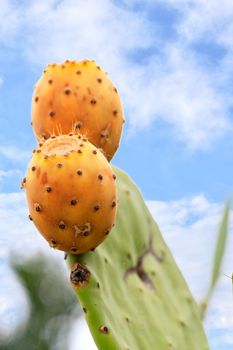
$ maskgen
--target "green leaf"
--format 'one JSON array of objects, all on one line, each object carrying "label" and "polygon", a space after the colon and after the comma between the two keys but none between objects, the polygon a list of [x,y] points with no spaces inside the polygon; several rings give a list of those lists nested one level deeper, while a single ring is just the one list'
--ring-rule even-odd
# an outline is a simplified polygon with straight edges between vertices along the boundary
[{"label": "green leaf", "polygon": [[219,229],[218,233],[213,262],[211,281],[209,289],[209,294],[212,294],[214,288],[215,288],[220,272],[225,251],[228,234],[229,221],[230,209],[230,201],[227,201]]},{"label": "green leaf", "polygon": [[200,304],[199,307],[202,320],[203,319],[204,319],[211,297],[217,283],[219,277],[222,264],[224,256],[226,245],[229,229],[229,220],[231,203],[229,199],[225,205],[225,207],[222,218],[219,228],[217,238],[213,260],[212,274],[211,275],[210,284],[206,296]]}]

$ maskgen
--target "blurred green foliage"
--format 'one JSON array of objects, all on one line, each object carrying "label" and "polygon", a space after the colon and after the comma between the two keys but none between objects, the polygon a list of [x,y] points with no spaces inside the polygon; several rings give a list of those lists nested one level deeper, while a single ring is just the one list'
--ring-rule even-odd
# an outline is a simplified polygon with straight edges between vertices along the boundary
[{"label": "blurred green foliage", "polygon": [[49,350],[68,349],[69,334],[72,324],[77,318],[80,312],[77,303],[68,283],[65,272],[60,263],[42,254],[40,254],[25,262],[20,262],[19,259],[12,258],[12,267],[18,278],[22,284],[27,294],[30,305],[30,313],[27,322],[16,329],[12,336],[7,338],[2,335],[0,339],[0,350]]}]

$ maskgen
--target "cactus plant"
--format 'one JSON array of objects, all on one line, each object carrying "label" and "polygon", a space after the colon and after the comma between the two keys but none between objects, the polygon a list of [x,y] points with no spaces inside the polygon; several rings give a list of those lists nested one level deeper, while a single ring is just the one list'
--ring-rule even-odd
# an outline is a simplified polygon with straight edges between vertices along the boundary
[{"label": "cactus plant", "polygon": [[54,134],[67,134],[72,131],[83,134],[97,147],[103,150],[106,157],[110,160],[116,151],[119,145],[124,119],[120,98],[116,88],[112,83],[105,72],[93,61],[88,60],[78,61],[67,61],[62,64],[49,64],[36,85],[32,100],[32,125],[37,139],[47,138]]},{"label": "cactus plant", "polygon": [[168,350],[208,350],[209,348],[202,326],[198,308],[171,254],[162,237],[158,227],[147,208],[138,189],[126,174],[119,170],[113,169],[117,176],[117,181],[119,197],[119,205],[116,224],[108,239],[99,246],[95,251],[82,255],[68,254],[68,262],[71,284],[80,302],[93,337],[99,350],[147,350],[151,349]]},{"label": "cactus plant", "polygon": [[69,135],[54,136],[38,147],[33,154],[23,185],[26,189],[28,204],[30,213],[29,217],[35,224],[38,229],[47,240],[52,247],[69,252],[80,254],[94,248],[106,238],[110,231],[114,223],[117,204],[115,177],[107,160],[102,153],[85,138],[80,135]]},{"label": "cactus plant", "polygon": [[[210,350],[201,323],[200,312],[171,254],[162,237],[158,227],[148,210],[137,187],[124,172],[114,168],[118,178],[116,191],[116,178],[107,160],[111,160],[118,147],[124,121],[120,99],[116,89],[103,71],[92,61],[84,60],[80,62],[66,61],[61,65],[49,64],[36,86],[32,102],[32,124],[37,139],[43,141],[35,151],[22,187],[26,188],[30,217],[51,246],[69,252],[67,261],[70,271],[70,282],[80,302],[95,342],[100,350]],[[109,234],[110,230],[114,225],[118,193],[120,202],[117,215],[116,225]],[[110,237],[99,245],[107,235]]]}]

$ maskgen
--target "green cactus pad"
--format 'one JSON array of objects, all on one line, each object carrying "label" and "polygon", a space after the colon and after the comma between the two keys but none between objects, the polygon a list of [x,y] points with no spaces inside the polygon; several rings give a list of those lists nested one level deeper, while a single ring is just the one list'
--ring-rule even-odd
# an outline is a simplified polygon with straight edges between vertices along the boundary
[{"label": "green cactus pad", "polygon": [[70,277],[73,288],[85,313],[86,320],[98,349],[105,350],[208,350],[209,348],[202,326],[197,306],[169,250],[162,237],[158,227],[146,206],[138,189],[129,177],[121,171],[113,168],[117,176],[119,203],[116,225],[109,236],[95,251],[80,255],[69,255],[67,260],[70,271]]}]

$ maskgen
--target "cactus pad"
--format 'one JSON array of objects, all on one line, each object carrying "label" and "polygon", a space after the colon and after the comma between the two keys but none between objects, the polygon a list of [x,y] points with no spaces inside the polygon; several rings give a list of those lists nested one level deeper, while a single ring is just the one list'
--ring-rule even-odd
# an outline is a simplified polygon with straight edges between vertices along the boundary
[{"label": "cactus pad", "polygon": [[89,327],[99,350],[208,350],[209,348],[202,326],[197,306],[169,250],[164,241],[158,228],[144,202],[138,189],[125,173],[119,170],[113,169],[117,176],[119,203],[116,225],[110,234],[109,238],[104,242],[93,252],[78,256],[69,255],[67,260],[70,271],[70,278],[73,289],[77,296],[82,307]]}]

